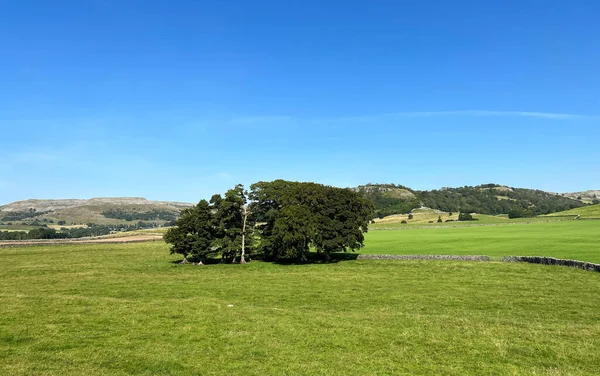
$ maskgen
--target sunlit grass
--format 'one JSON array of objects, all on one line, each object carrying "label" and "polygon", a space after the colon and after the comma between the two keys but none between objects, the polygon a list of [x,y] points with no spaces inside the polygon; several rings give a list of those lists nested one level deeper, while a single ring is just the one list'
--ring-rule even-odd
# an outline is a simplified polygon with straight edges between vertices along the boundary
[{"label": "sunlit grass", "polygon": [[[129,375],[133,374],[220,375],[322,374],[326,375],[407,374],[481,375],[486,374],[594,374],[600,367],[600,274],[569,268],[524,264],[404,261],[343,261],[335,264],[281,265],[253,261],[246,265],[211,265],[203,267],[173,264],[179,258],[168,255],[168,246],[160,242],[123,245],[78,245],[0,249],[0,375]],[[377,248],[384,239],[368,238],[368,247]],[[412,231],[381,231],[378,233],[410,236]],[[427,231],[463,231],[454,229],[423,230],[422,236],[429,236]]]},{"label": "sunlit grass", "polygon": [[360,253],[389,254],[449,254],[458,255],[471,254],[495,256],[520,255],[537,255],[571,259],[593,262],[600,262],[600,221],[577,221],[569,220],[555,223],[533,223],[529,224],[519,223],[511,225],[471,227],[435,228],[407,228],[403,230],[386,230],[370,231],[366,236],[365,246]]}]

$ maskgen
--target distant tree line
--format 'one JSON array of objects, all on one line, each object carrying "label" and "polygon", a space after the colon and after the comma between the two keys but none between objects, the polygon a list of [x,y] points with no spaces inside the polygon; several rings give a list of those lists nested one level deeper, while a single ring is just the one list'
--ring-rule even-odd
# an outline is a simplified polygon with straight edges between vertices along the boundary
[{"label": "distant tree line", "polygon": [[[548,214],[584,206],[585,204],[577,200],[538,190],[515,188],[507,190],[496,184],[488,184],[479,186],[469,186],[428,191],[410,191],[416,196],[408,198],[395,197],[384,190],[373,189],[363,194],[374,203],[376,217],[381,217],[393,214],[409,213],[413,209],[423,206],[446,212],[455,212],[476,213],[494,215],[512,213],[516,215],[529,216]],[[387,188],[394,185],[383,185]],[[394,186],[406,189],[406,187]]]},{"label": "distant tree line", "polygon": [[4,212],[0,213],[0,221],[7,222],[11,222],[18,221],[39,216],[47,212],[38,212],[35,208],[31,208],[27,211],[12,211]]},{"label": "distant tree line", "polygon": [[149,211],[143,212],[139,212],[128,210],[121,209],[117,208],[118,209],[108,209],[102,212],[102,215],[107,218],[118,219],[129,221],[139,220],[146,221],[153,220],[174,221],[177,217],[177,213],[169,210],[153,209]]},{"label": "distant tree line", "polygon": [[56,229],[44,227],[37,228],[27,231],[0,231],[0,240],[21,240],[44,239],[60,239],[77,238],[98,236],[107,235],[113,232],[123,232],[136,230],[144,228],[151,228],[156,227],[156,224],[140,222],[133,225],[102,225],[89,223],[87,227],[69,228],[62,228],[57,231]]},{"label": "distant tree line", "polygon": [[164,236],[165,241],[171,245],[171,253],[183,254],[185,263],[189,255],[202,264],[209,257],[220,256],[223,262],[246,262],[249,255],[256,255],[271,260],[291,260],[306,261],[311,249],[326,258],[333,252],[353,251],[362,247],[369,222],[373,214],[373,204],[360,194],[349,189],[342,189],[319,184],[277,180],[275,181],[254,183],[247,192],[241,184],[226,192],[224,196],[214,195],[210,201],[202,200],[192,208],[184,209],[176,223]]}]

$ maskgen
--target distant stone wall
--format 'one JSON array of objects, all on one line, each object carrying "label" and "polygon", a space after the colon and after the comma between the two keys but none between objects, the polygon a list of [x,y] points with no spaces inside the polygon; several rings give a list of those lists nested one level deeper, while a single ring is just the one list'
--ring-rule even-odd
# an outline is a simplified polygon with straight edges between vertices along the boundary
[{"label": "distant stone wall", "polygon": [[117,237],[115,238],[96,240],[85,240],[81,241],[75,240],[69,240],[63,241],[57,240],[35,241],[4,241],[0,242],[0,248],[9,248],[26,247],[45,246],[70,245],[85,244],[101,245],[108,244],[122,244],[137,243],[158,241],[163,239],[128,239],[125,237]]},{"label": "distant stone wall", "polygon": [[359,260],[442,260],[465,261],[490,261],[489,256],[481,255],[467,255],[463,256],[453,255],[398,255],[376,254],[361,254],[356,258]]},{"label": "distant stone wall", "polygon": [[600,264],[586,262],[575,260],[559,259],[550,257],[530,256],[507,256],[503,258],[503,262],[523,262],[539,264],[548,265],[556,265],[572,267],[578,268],[590,271],[600,272]]}]

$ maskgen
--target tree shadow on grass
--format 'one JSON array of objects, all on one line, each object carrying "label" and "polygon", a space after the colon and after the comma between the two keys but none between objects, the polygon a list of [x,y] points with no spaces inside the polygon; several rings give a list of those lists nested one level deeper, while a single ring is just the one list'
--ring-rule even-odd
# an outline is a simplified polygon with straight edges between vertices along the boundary
[{"label": "tree shadow on grass", "polygon": [[292,259],[288,260],[284,259],[278,260],[266,260],[281,265],[296,265],[319,264],[333,264],[338,263],[344,261],[352,261],[356,260],[359,254],[355,253],[344,253],[346,252],[331,253],[328,258],[322,254],[311,252],[305,261],[301,261]]},{"label": "tree shadow on grass", "polygon": [[[217,264],[221,263],[221,258],[208,258],[204,260],[203,259],[203,264],[206,265],[210,265]],[[196,264],[201,260],[192,257],[187,257],[188,263],[183,264],[191,265]],[[184,259],[180,259],[176,260],[170,262],[173,264],[182,264],[183,260]]]},{"label": "tree shadow on grass", "polygon": [[[253,255],[250,262],[256,261],[261,262],[266,262],[281,265],[297,265],[320,264],[334,264],[343,261],[352,261],[356,260],[359,254],[357,253],[347,253],[341,252],[335,253],[331,253],[328,258],[321,254],[310,252],[306,261],[303,261],[291,259],[282,259],[276,260],[266,259],[259,255]],[[203,261],[203,265],[213,265],[222,263],[222,258],[209,258]],[[188,259],[189,265],[197,264],[201,260],[190,257]],[[183,259],[171,261],[172,264],[182,264]],[[229,261],[227,264],[231,264]],[[239,261],[235,264],[239,263]]]}]

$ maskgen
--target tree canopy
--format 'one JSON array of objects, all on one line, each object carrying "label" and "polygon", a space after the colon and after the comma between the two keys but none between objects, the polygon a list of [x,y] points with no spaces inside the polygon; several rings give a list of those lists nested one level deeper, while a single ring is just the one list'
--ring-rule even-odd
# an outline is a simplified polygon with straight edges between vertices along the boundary
[{"label": "tree canopy", "polygon": [[183,210],[174,228],[169,229],[164,238],[166,242],[172,244],[171,252],[186,256],[191,255],[202,260],[212,254],[220,254],[223,261],[235,261],[238,255],[243,263],[246,249],[263,255],[268,260],[306,260],[311,249],[327,258],[331,252],[353,251],[363,246],[365,232],[373,215],[373,204],[359,193],[349,190],[311,183],[277,180],[270,182],[259,182],[252,185],[249,193],[240,184],[226,192],[224,196],[214,195],[209,202],[202,200],[193,208]]}]

